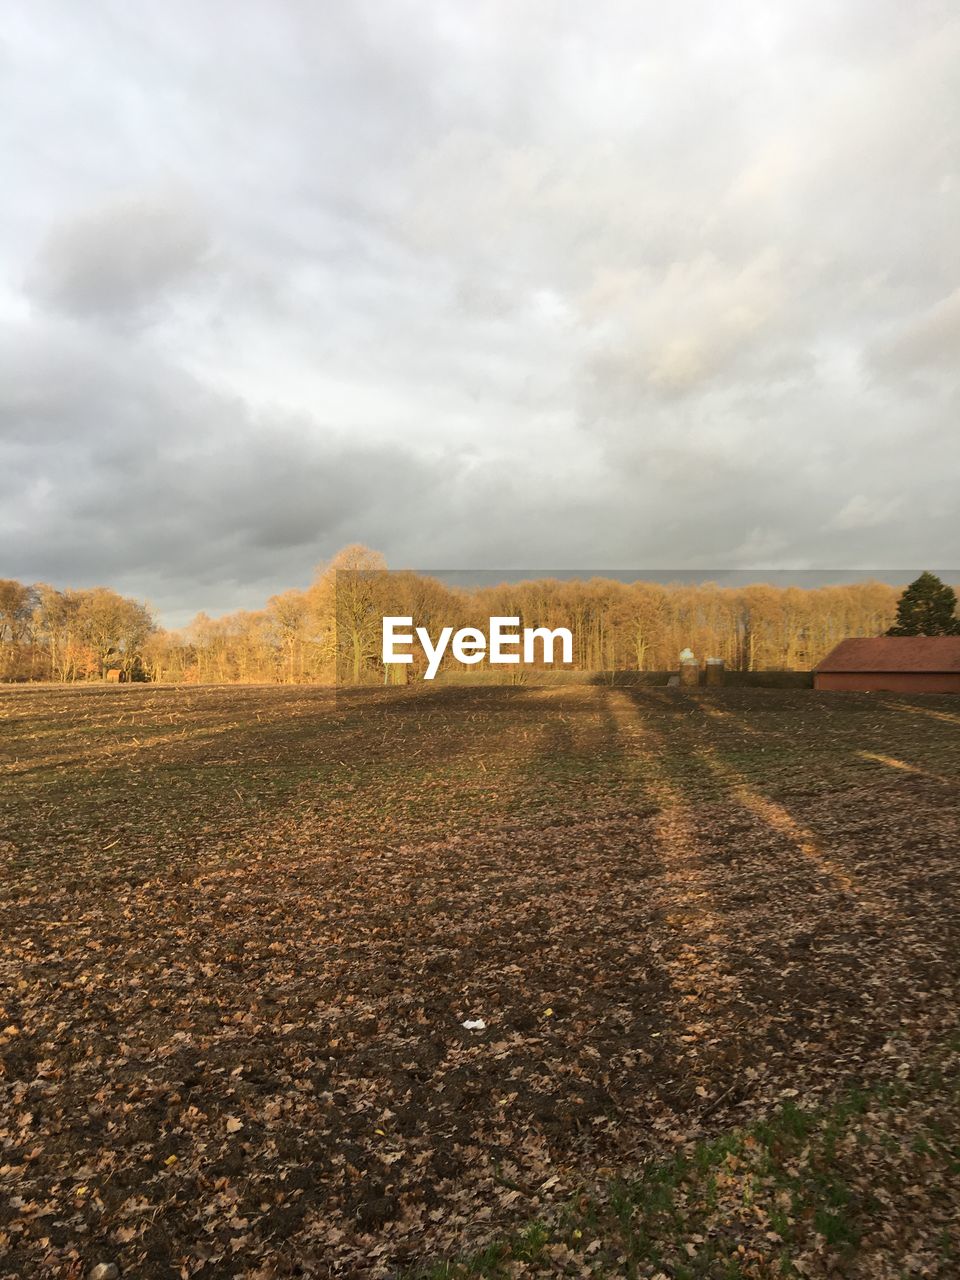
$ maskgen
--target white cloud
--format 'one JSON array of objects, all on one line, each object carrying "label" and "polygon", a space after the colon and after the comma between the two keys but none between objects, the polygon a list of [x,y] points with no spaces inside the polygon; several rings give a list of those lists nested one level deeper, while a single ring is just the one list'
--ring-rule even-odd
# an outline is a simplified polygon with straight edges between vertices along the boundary
[{"label": "white cloud", "polygon": [[954,378],[960,376],[960,286],[947,296],[902,322],[888,335],[876,343],[870,353],[871,364],[880,377],[893,378],[918,371],[941,372]]},{"label": "white cloud", "polygon": [[898,497],[882,499],[872,499],[862,494],[855,494],[846,502],[829,523],[829,528],[839,530],[871,529],[888,524],[895,517],[902,507],[902,500]]}]

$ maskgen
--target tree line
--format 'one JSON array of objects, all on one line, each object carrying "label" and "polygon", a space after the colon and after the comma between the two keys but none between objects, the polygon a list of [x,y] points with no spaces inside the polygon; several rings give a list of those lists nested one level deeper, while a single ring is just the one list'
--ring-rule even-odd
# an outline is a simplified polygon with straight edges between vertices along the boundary
[{"label": "tree line", "polygon": [[12,579],[0,579],[0,680],[48,680],[66,682],[103,678],[111,668],[130,678],[144,674],[143,655],[146,647],[159,634],[152,613],[145,604],[102,587],[85,590],[59,590],[44,584],[28,586]]},{"label": "tree line", "polygon": [[[663,671],[676,669],[679,651],[689,646],[699,658],[720,657],[733,670],[808,670],[845,637],[922,631],[945,634],[957,629],[955,592],[926,573],[905,592],[876,581],[818,588],[660,584],[644,581],[628,583],[601,577],[584,580],[536,580],[466,589],[407,571],[389,572],[381,554],[352,545],[321,567],[310,586],[274,595],[261,610],[236,612],[214,619],[201,612],[181,631],[160,628],[147,605],[102,587],[73,591],[0,579],[0,680],[76,681],[105,679],[112,671],[126,679],[181,683],[371,683],[420,675],[416,667],[385,670],[380,658],[381,620],[386,613],[407,616],[434,632],[447,625],[484,627],[494,614],[519,618],[521,627],[569,627],[574,641],[572,669],[583,671]],[[459,665],[447,658],[441,671],[449,676]]]}]

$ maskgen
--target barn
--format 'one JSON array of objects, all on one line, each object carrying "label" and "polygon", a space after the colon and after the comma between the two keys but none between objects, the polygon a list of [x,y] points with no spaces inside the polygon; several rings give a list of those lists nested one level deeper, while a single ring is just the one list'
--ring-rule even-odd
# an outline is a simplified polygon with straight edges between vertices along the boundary
[{"label": "barn", "polygon": [[835,647],[814,670],[814,688],[824,690],[883,691],[907,693],[960,693],[960,637],[933,637],[921,636],[899,637],[882,636],[846,639]]}]

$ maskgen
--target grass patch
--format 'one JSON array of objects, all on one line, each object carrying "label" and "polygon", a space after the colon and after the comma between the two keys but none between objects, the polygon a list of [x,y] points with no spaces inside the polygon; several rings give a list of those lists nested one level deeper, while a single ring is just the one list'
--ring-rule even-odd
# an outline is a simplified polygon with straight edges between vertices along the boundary
[{"label": "grass patch", "polygon": [[[853,1089],[832,1105],[812,1110],[786,1100],[768,1119],[689,1146],[675,1156],[650,1163],[633,1180],[617,1180],[571,1199],[552,1220],[535,1221],[475,1255],[406,1272],[405,1280],[502,1280],[519,1275],[556,1274],[669,1278],[673,1280],[730,1280],[749,1277],[798,1277],[873,1274],[863,1248],[882,1242],[892,1203],[922,1179],[945,1187],[959,1170],[960,1085],[954,1040],[942,1056],[947,1062],[922,1072],[916,1078],[865,1090]],[[917,1254],[928,1256],[932,1275],[957,1258],[957,1242],[949,1229],[935,1229],[927,1241],[920,1235],[911,1242]]]}]

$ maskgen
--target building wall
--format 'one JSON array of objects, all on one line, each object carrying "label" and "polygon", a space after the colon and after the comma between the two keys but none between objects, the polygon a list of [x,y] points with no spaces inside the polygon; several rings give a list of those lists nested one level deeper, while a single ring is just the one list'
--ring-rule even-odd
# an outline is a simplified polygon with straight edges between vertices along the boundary
[{"label": "building wall", "polygon": [[871,673],[824,672],[814,674],[814,688],[821,690],[871,691],[885,691],[905,693],[960,693],[960,673],[897,672]]}]

